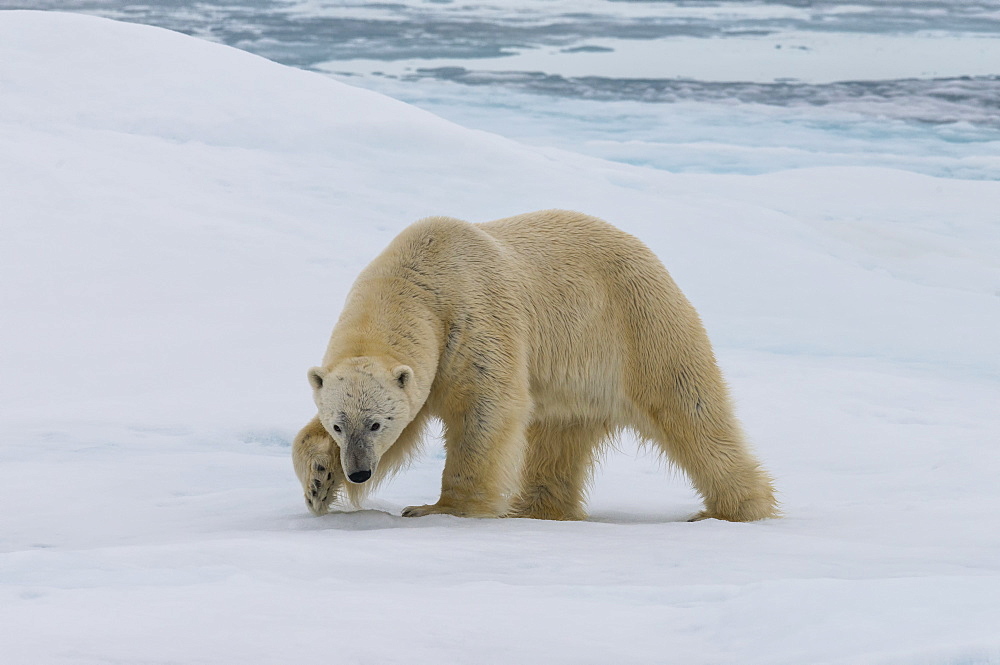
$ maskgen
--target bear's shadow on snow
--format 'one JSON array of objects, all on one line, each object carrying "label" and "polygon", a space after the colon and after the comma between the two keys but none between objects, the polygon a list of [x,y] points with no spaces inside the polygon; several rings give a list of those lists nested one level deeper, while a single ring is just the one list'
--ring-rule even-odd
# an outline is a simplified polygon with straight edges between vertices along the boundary
[{"label": "bear's shadow on snow", "polygon": [[499,528],[519,530],[523,529],[534,530],[540,527],[555,528],[565,528],[569,525],[632,525],[685,524],[694,516],[695,511],[658,513],[617,511],[596,511],[583,521],[554,521],[527,519],[485,519],[465,518],[448,515],[431,515],[418,518],[402,517],[399,510],[387,509],[335,510],[321,517],[304,516],[294,524],[294,530],[329,530],[358,531],[412,528]]},{"label": "bear's shadow on snow", "polygon": [[694,509],[687,511],[674,511],[661,513],[639,512],[633,512],[614,510],[595,511],[589,514],[587,522],[607,524],[657,524],[688,523],[700,510]]}]

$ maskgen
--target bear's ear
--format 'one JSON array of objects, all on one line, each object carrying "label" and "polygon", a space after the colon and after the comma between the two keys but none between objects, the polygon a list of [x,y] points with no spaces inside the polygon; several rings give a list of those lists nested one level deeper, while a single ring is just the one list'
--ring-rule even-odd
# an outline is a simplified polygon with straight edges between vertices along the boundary
[{"label": "bear's ear", "polygon": [[412,380],[413,376],[413,371],[409,366],[403,365],[395,367],[392,371],[392,375],[398,387],[404,389],[408,387]]},{"label": "bear's ear", "polygon": [[308,378],[311,385],[314,390],[319,390],[322,386],[326,372],[327,371],[320,367],[313,367],[308,372]]}]

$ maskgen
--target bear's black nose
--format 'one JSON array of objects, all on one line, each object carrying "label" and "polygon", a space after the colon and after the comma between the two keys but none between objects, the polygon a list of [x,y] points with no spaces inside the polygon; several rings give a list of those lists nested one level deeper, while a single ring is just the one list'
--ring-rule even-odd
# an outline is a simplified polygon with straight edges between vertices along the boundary
[{"label": "bear's black nose", "polygon": [[349,474],[348,478],[351,482],[360,484],[368,480],[371,476],[371,470],[362,470],[364,471],[359,471]]}]

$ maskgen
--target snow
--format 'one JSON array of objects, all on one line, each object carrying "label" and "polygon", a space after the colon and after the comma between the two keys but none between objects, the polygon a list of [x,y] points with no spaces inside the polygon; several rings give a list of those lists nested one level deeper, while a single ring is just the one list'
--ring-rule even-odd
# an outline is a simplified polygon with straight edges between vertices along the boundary
[{"label": "snow", "polygon": [[[935,178],[902,170],[861,167],[799,169],[757,176],[673,174],[510,141],[461,127],[391,99],[229,48],[159,29],[55,12],[0,11],[0,350],[0,504],[0,660],[6,663],[269,663],[313,660],[355,663],[1000,663],[1000,359],[996,342],[1000,324],[1000,182]],[[550,206],[594,213],[641,237],[657,252],[703,315],[755,447],[776,478],[786,517],[759,523],[684,522],[699,506],[686,481],[628,441],[606,459],[594,484],[586,523],[398,517],[403,506],[435,500],[443,457],[439,441],[428,441],[425,455],[359,511],[311,517],[291,469],[289,440],[313,411],[304,371],[317,362],[353,276],[408,222],[435,213],[482,221]]]}]

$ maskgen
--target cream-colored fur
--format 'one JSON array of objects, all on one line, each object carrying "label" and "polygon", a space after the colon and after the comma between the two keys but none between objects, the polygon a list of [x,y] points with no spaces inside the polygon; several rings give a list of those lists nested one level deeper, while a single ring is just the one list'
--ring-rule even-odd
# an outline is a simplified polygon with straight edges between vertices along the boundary
[{"label": "cream-colored fur", "polygon": [[[402,232],[357,278],[333,332],[322,366],[309,371],[319,413],[297,436],[292,451],[309,507],[319,515],[343,492],[355,504],[377,483],[400,468],[415,450],[429,417],[444,422],[446,458],[440,499],[435,504],[405,508],[406,517],[440,513],[469,516],[512,516],[551,519],[582,519],[586,485],[600,447],[622,429],[631,429],[660,448],[672,462],[685,471],[706,503],[700,516],[747,522],[778,514],[771,482],[747,447],[701,321],[655,255],[637,239],[594,217],[553,209],[476,225],[440,216],[419,221]],[[357,485],[347,477],[368,470],[372,479]]]}]

